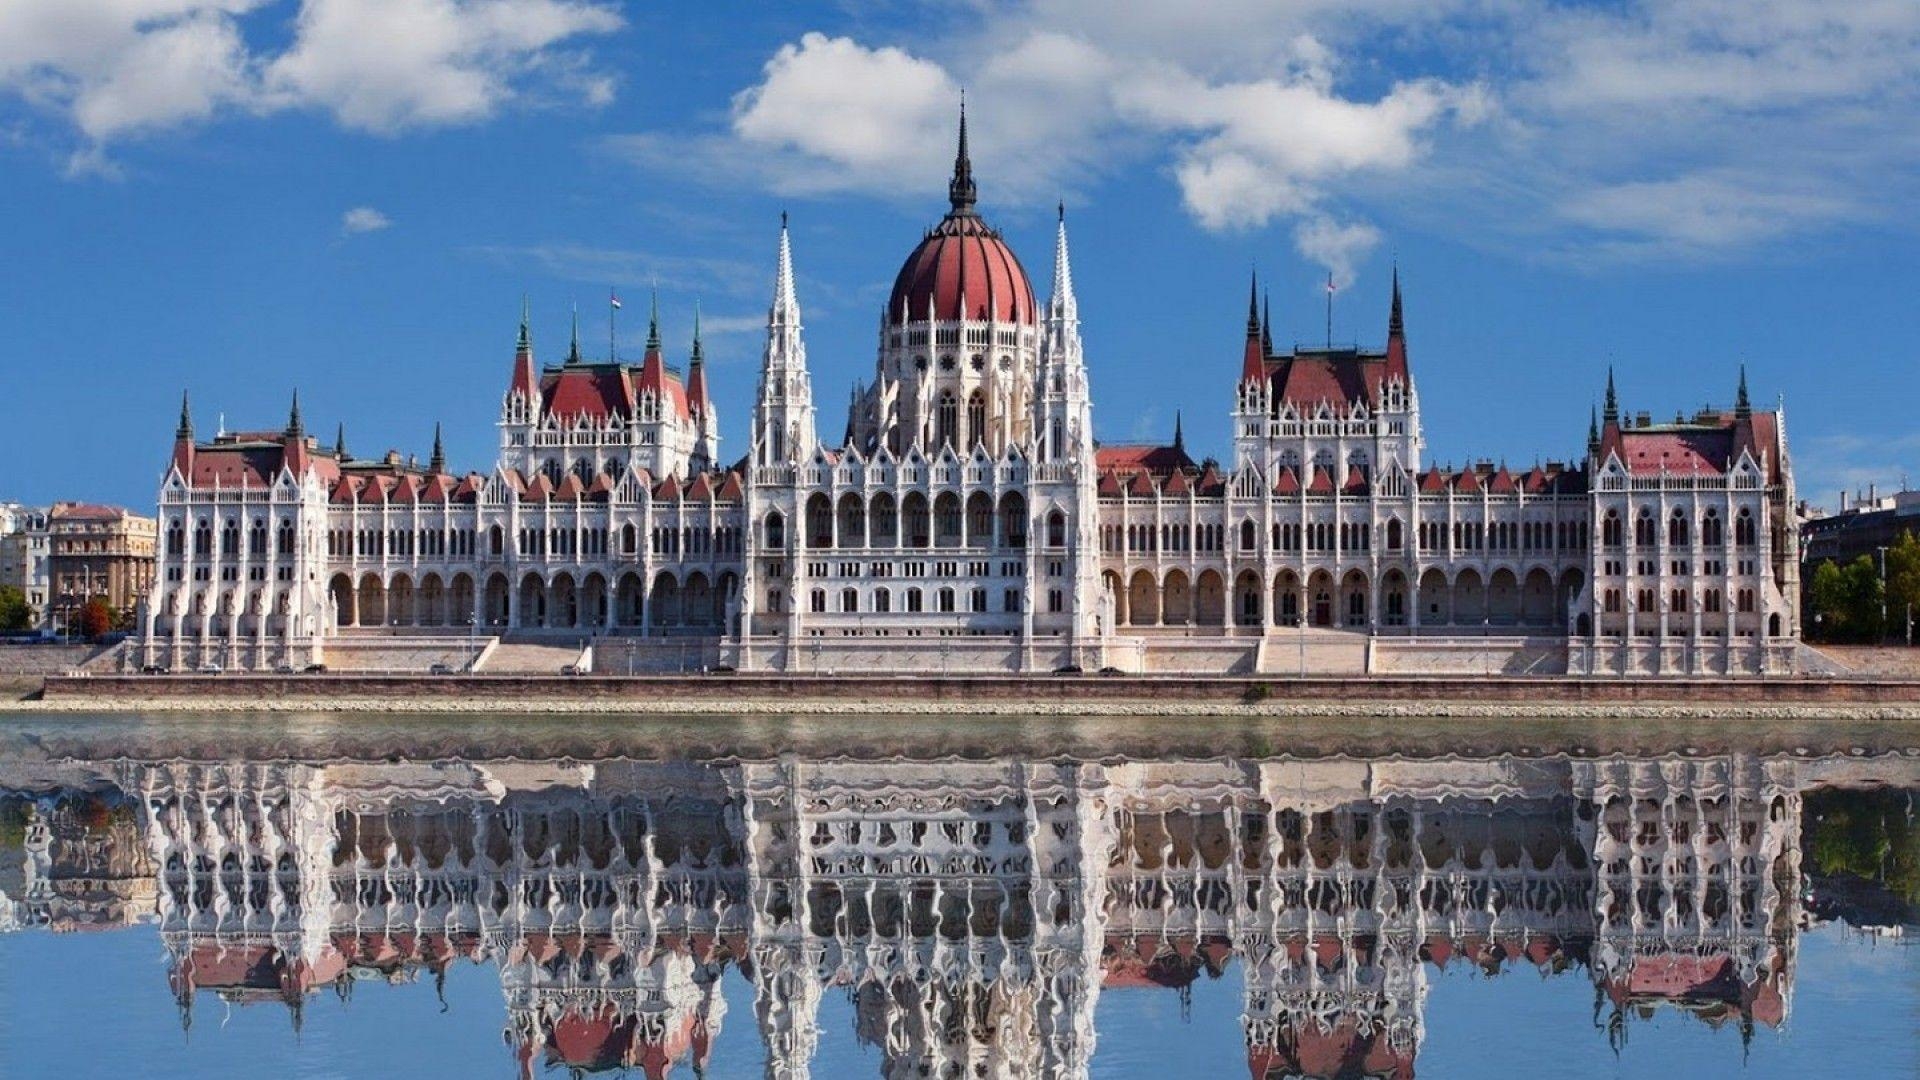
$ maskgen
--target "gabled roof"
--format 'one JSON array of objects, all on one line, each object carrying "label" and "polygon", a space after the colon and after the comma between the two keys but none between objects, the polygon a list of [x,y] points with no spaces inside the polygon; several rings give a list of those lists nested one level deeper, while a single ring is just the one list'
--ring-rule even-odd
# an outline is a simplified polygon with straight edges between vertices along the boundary
[{"label": "gabled roof", "polygon": [[1175,471],[1194,467],[1194,463],[1181,447],[1138,444],[1119,444],[1098,447],[1096,451],[1096,466],[1101,469],[1111,469],[1125,477],[1142,471],[1162,477]]}]

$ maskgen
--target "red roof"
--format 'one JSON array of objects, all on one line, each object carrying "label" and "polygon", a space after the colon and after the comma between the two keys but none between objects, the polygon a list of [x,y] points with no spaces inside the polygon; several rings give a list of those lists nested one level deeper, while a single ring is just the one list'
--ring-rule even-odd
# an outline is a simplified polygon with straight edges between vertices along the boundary
[{"label": "red roof", "polygon": [[1632,428],[1608,423],[1601,437],[1601,457],[1616,453],[1630,473],[1644,475],[1667,473],[1718,475],[1730,471],[1744,451],[1759,461],[1764,457],[1771,482],[1779,482],[1781,476],[1777,413],[1755,412],[1745,418],[1732,413],[1700,413],[1689,421]]},{"label": "red roof", "polygon": [[1141,472],[1162,475],[1194,467],[1194,463],[1181,447],[1125,444],[1099,447],[1096,451],[1096,467],[1102,470],[1111,470],[1123,476],[1129,476]]},{"label": "red roof", "polygon": [[934,320],[987,319],[1036,325],[1037,311],[1032,288],[1026,272],[999,233],[970,211],[955,211],[930,230],[906,260],[896,278],[885,312],[889,325],[927,319],[930,304]]}]

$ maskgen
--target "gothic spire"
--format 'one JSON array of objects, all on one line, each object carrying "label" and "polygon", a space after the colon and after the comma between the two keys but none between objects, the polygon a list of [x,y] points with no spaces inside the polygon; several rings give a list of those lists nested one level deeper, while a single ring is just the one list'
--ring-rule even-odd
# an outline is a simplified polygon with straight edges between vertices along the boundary
[{"label": "gothic spire", "polygon": [[1749,396],[1744,362],[1740,367],[1740,375],[1735,404],[1735,413],[1737,418],[1744,419],[1750,417],[1752,412]]},{"label": "gothic spire", "polygon": [[1249,310],[1247,324],[1247,332],[1250,340],[1258,340],[1261,336],[1262,325],[1260,316],[1259,297],[1259,290],[1257,278],[1257,270],[1250,276]]},{"label": "gothic spire", "polygon": [[652,288],[651,293],[648,337],[646,343],[646,349],[650,352],[658,351],[661,346],[659,331],[657,285]]},{"label": "gothic spire", "polygon": [[777,324],[798,325],[800,315],[795,286],[790,245],[787,213],[782,211],[775,289],[770,315],[770,321]]},{"label": "gothic spire", "polygon": [[968,144],[964,96],[964,92],[961,97],[957,151],[954,166],[954,172],[950,185],[950,203],[954,213],[971,214],[976,201],[977,191],[972,175]]},{"label": "gothic spire", "polygon": [[572,307],[571,317],[572,317],[571,335],[569,351],[566,361],[567,364],[580,364],[582,360],[579,343],[579,330],[577,302]]},{"label": "gothic spire", "polygon": [[292,400],[286,432],[287,437],[298,438],[304,435],[297,388],[293,393]]},{"label": "gothic spire", "polygon": [[1272,346],[1270,312],[1270,295],[1263,291],[1262,302],[1261,329],[1261,339],[1263,351],[1270,356],[1273,350]]},{"label": "gothic spire", "polygon": [[191,440],[193,436],[193,429],[187,392],[183,390],[179,420],[176,432],[176,440]]},{"label": "gothic spire", "polygon": [[1599,434],[1598,416],[1597,411],[1590,406],[1590,423],[1588,439],[1588,447],[1590,453],[1597,451],[1600,439]]},{"label": "gothic spire", "polygon": [[337,427],[334,455],[337,461],[343,463],[349,460],[344,435],[344,423],[340,422]]},{"label": "gothic spire", "polygon": [[696,299],[694,307],[693,319],[692,346],[690,358],[690,365],[701,365],[704,361],[700,324],[700,302]]},{"label": "gothic spire", "polygon": [[1619,414],[1613,368],[1609,364],[1607,384],[1605,395],[1603,415],[1605,424],[1612,425],[1618,422]]},{"label": "gothic spire", "polygon": [[1404,336],[1404,328],[1402,302],[1396,262],[1393,268],[1389,330],[1389,336]]},{"label": "gothic spire", "polygon": [[1057,204],[1057,225],[1055,259],[1052,288],[1051,306],[1054,313],[1071,318],[1077,309],[1077,303],[1074,292],[1070,262],[1068,239],[1064,218],[1064,202]]},{"label": "gothic spire", "polygon": [[530,315],[528,297],[523,292],[523,300],[521,318],[519,324],[516,348],[517,353],[530,353],[532,348],[530,334]]},{"label": "gothic spire", "polygon": [[1180,410],[1176,410],[1176,421],[1173,442],[1173,448],[1177,451],[1184,451],[1184,443],[1182,419],[1182,415]]},{"label": "gothic spire", "polygon": [[429,474],[440,474],[444,472],[446,463],[443,448],[441,429],[441,424],[436,420],[433,445],[428,468]]}]

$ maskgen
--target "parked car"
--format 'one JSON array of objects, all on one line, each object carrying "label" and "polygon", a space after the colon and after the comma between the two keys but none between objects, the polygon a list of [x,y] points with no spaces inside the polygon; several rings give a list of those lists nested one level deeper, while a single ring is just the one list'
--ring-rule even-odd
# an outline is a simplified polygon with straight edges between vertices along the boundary
[{"label": "parked car", "polygon": [[140,670],[142,675],[162,675],[167,673],[168,669],[160,665],[154,664],[144,665]]},{"label": "parked car", "polygon": [[223,674],[223,669],[220,664],[213,662],[207,662],[200,665],[197,669],[198,674],[215,675]]},{"label": "parked car", "polygon": [[578,676],[587,674],[587,670],[577,664],[570,664],[560,668],[560,674],[567,676]]},{"label": "parked car", "polygon": [[291,675],[296,673],[296,669],[291,664],[283,663],[276,666],[274,670],[276,674],[285,675]]},{"label": "parked car", "polygon": [[310,664],[304,668],[304,673],[309,674],[323,674],[327,672],[327,665],[320,663]]},{"label": "parked car", "polygon": [[1083,674],[1083,669],[1078,665],[1072,664],[1068,664],[1054,669],[1053,675],[1078,675]]},{"label": "parked car", "polygon": [[450,675],[454,673],[452,667],[445,663],[437,663],[431,665],[428,670],[429,675],[440,676]]}]

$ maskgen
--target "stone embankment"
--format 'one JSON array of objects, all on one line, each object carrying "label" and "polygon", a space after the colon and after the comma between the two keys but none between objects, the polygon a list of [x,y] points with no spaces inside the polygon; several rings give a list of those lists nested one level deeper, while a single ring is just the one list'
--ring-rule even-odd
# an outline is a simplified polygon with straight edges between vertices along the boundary
[{"label": "stone embankment", "polygon": [[1638,680],[1559,678],[1318,678],[1298,679],[1070,676],[986,677],[803,677],[753,674],[657,677],[481,675],[379,677],[331,674],[307,676],[96,675],[48,678],[41,700],[23,706],[39,712],[307,712],[440,713],[444,712],[726,714],[961,714],[1091,716],[1293,715],[1298,716],[1632,716],[1644,718],[1846,716],[1920,720],[1920,680]]}]

